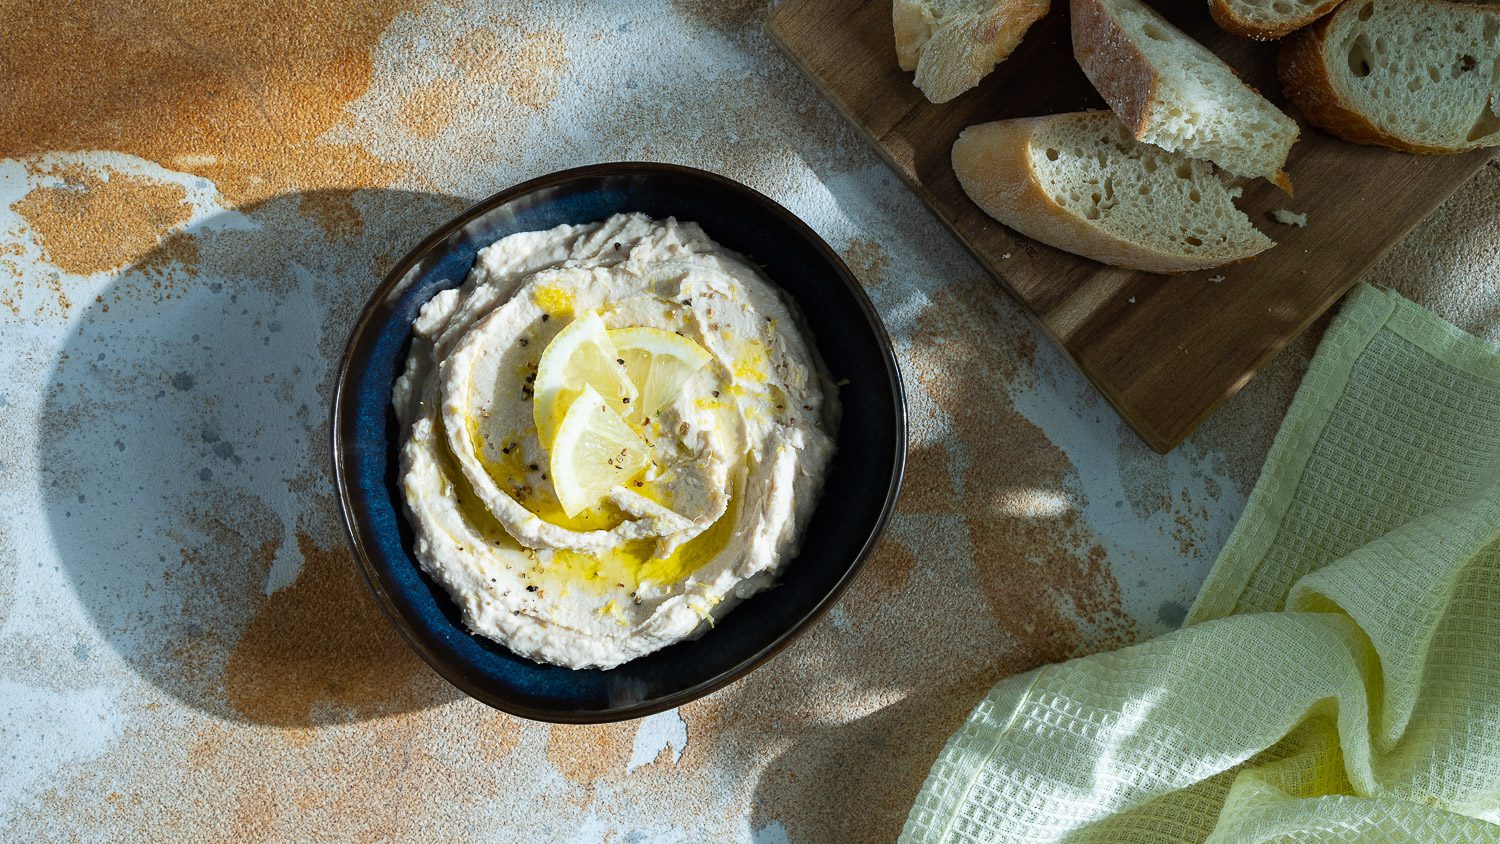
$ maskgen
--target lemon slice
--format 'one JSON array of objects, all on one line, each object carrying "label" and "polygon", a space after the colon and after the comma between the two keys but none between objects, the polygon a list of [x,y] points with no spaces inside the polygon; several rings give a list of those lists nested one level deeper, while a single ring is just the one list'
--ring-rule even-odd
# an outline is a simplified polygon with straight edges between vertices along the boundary
[{"label": "lemon slice", "polygon": [[597,313],[588,310],[564,328],[548,343],[539,360],[533,391],[533,417],[541,444],[550,449],[560,420],[574,399],[587,387],[591,387],[621,412],[636,398],[638,391],[627,377],[604,323]]},{"label": "lemon slice", "polygon": [[560,504],[569,518],[598,503],[613,489],[634,480],[648,465],[648,446],[592,386],[586,386],[572,402],[558,425],[550,457],[552,481]]},{"label": "lemon slice", "polygon": [[633,422],[653,416],[676,396],[686,382],[712,359],[710,353],[694,341],[673,332],[651,327],[635,327],[608,331],[608,336],[624,365],[626,375],[639,391],[625,411],[625,418]]}]

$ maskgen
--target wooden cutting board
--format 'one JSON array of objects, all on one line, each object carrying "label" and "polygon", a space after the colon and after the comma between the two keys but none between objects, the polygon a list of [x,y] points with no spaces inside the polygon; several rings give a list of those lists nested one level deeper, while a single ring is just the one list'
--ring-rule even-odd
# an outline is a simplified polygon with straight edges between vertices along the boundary
[{"label": "wooden cutting board", "polygon": [[[1249,263],[1218,270],[1165,277],[1112,268],[1034,242],[989,218],[963,194],[949,163],[950,147],[962,128],[978,122],[1104,107],[1073,58],[1066,1],[1054,0],[1054,9],[1031,29],[1018,49],[976,88],[943,105],[930,104],[895,62],[890,0],[785,0],[770,16],[768,32],[833,103],[866,135],[887,162],[955,233],[987,270],[1029,311],[1135,430],[1159,452],[1175,447],[1360,278],[1366,269],[1490,158],[1490,149],[1454,156],[1414,156],[1342,142],[1306,125],[1287,165],[1297,192],[1292,199],[1264,181],[1247,182],[1240,206],[1279,245]],[[1229,36],[1211,23],[1204,0],[1156,3],[1168,18],[1214,51],[1291,115],[1274,76],[1275,46]],[[1310,221],[1304,230],[1272,222],[1269,212],[1280,207],[1306,213]]]}]

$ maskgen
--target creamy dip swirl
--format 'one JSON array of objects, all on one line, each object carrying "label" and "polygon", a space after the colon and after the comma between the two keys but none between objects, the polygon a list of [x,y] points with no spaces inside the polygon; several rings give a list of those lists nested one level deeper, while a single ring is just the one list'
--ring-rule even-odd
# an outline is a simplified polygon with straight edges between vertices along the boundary
[{"label": "creamy dip swirl", "polygon": [[[438,294],[419,312],[406,370],[396,383],[392,399],[405,436],[400,470],[419,563],[459,603],[468,628],[530,658],[572,667],[611,667],[702,632],[739,601],[771,584],[780,567],[795,554],[828,468],[838,414],[837,394],[787,302],[752,263],[712,241],[696,224],[623,213],[599,223],[511,235],[482,250],[465,284]],[[583,314],[597,314],[609,329],[645,327],[669,331],[694,341],[712,356],[653,417],[631,420],[649,446],[649,467],[591,508],[567,517],[548,476],[549,455],[532,419],[538,359],[556,334]]]}]

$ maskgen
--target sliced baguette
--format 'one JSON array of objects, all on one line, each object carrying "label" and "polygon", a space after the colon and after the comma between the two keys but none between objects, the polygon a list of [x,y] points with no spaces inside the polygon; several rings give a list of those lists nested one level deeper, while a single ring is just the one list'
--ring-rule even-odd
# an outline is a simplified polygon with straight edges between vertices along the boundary
[{"label": "sliced baguette", "polygon": [[1112,112],[1102,110],[991,122],[966,128],[952,147],[952,164],[963,189],[984,212],[1020,233],[1054,247],[1112,265],[1160,273],[1185,272],[1247,260],[1275,244],[1232,204],[1240,189],[1229,189],[1210,164],[1134,140]]},{"label": "sliced baguette", "polygon": [[902,70],[915,71],[915,84],[931,102],[942,103],[954,98],[973,87],[1013,51],[1032,24],[1046,14],[1051,0],[893,0],[893,19],[897,57]]},{"label": "sliced baguette", "polygon": [[1285,94],[1296,104],[1308,121],[1345,140],[1419,153],[1451,153],[1500,144],[1500,9],[1428,0],[1352,0],[1324,19],[1282,42],[1277,66]]},{"label": "sliced baguette", "polygon": [[1338,6],[1344,0],[1210,0],[1209,6],[1212,17],[1221,28],[1233,34],[1258,40],[1273,40],[1281,38],[1312,23]]},{"label": "sliced baguette", "polygon": [[1291,183],[1282,168],[1299,131],[1295,122],[1242,81],[1229,66],[1147,6],[1135,0],[1072,0],[1072,34],[1075,56],[1088,78],[1136,138],[1196,158],[1208,159],[1236,176],[1266,178],[1291,193]]}]

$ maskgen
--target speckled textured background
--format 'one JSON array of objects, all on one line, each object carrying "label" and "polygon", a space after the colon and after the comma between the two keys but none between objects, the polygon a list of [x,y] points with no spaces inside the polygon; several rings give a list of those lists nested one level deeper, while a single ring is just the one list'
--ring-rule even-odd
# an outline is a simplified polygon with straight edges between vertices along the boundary
[{"label": "speckled textured background", "polygon": [[[275,2],[251,6],[189,0],[108,0],[86,7],[30,1],[0,5],[6,107],[0,111],[0,839],[13,840],[417,839],[820,842],[891,839],[941,743],[990,683],[1029,666],[1150,636],[1178,623],[1237,514],[1320,332],[1299,340],[1177,452],[1162,458],[1143,446],[761,34],[768,3]],[[475,198],[555,168],[615,159],[660,159],[713,169],[750,184],[793,209],[847,256],[896,337],[913,417],[909,483],[886,543],[840,604],[794,646],[746,679],[700,702],[638,722],[585,728],[526,723],[465,700],[405,650],[368,595],[345,548],[326,466],[328,389],[349,323],[378,276],[425,232]],[[1381,263],[1368,280],[1394,287],[1475,333],[1500,340],[1500,167],[1490,166]],[[1255,284],[1253,264],[1233,270],[1225,284]]]}]

